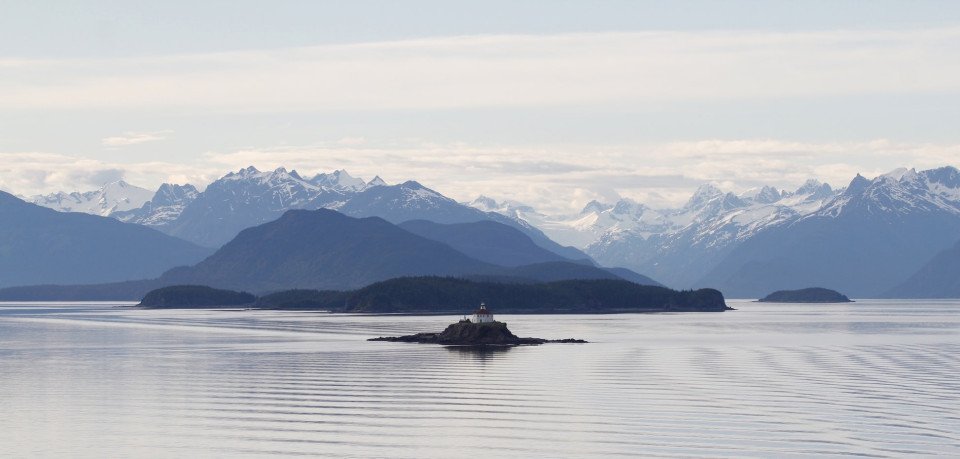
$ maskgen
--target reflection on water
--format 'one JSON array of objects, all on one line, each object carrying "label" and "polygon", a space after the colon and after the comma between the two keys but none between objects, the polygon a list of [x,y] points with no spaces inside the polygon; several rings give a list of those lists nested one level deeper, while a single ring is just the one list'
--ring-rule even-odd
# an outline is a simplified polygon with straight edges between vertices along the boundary
[{"label": "reflection on water", "polygon": [[511,351],[515,347],[511,346],[444,346],[445,349],[451,352],[458,354],[461,358],[481,360],[481,361],[491,359],[496,357],[500,354],[504,354]]},{"label": "reflection on water", "polygon": [[103,305],[0,305],[0,445],[9,456],[144,457],[300,455],[342,457],[558,457],[625,456],[771,457],[817,455],[912,456],[927,455],[960,456],[960,302],[860,302],[850,305],[792,306],[737,302],[729,313],[575,316],[504,316],[517,335],[550,338],[577,337],[592,341],[582,345],[552,344],[512,348],[478,348],[364,341],[368,338],[439,330],[457,317],[395,317],[264,311],[142,311]]}]

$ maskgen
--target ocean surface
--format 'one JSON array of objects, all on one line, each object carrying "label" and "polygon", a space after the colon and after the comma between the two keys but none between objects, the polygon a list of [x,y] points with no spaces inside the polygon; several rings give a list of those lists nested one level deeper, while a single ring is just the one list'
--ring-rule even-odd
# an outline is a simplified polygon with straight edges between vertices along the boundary
[{"label": "ocean surface", "polygon": [[672,314],[497,316],[520,336],[588,339],[590,344],[553,344],[481,352],[442,346],[364,341],[370,337],[439,330],[459,317],[334,315],[322,313],[224,310],[138,310],[111,304],[0,304],[0,457],[251,457],[281,455],[413,458],[493,457],[762,457],[843,456],[875,457],[960,456],[960,301],[865,301],[844,305],[774,305],[730,300],[737,312]]}]

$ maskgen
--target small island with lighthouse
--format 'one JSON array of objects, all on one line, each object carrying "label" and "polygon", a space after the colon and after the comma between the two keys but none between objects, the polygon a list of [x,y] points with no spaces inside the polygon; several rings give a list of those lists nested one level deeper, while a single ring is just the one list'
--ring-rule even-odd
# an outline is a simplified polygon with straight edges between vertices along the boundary
[{"label": "small island with lighthouse", "polygon": [[515,335],[508,329],[506,323],[496,321],[492,312],[482,303],[470,318],[465,317],[461,320],[448,326],[444,331],[437,333],[420,333],[408,336],[371,338],[367,341],[384,341],[466,346],[499,346],[536,345],[548,343],[587,343],[585,340],[573,338],[553,340],[538,338],[522,338]]}]

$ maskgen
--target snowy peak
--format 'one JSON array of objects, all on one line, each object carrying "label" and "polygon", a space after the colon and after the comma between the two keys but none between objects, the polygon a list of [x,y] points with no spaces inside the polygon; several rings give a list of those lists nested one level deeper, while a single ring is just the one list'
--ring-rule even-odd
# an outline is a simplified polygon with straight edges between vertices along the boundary
[{"label": "snowy peak", "polygon": [[833,196],[835,192],[830,185],[814,179],[807,180],[807,181],[793,193],[793,196],[803,196],[806,201],[813,201],[824,200]]},{"label": "snowy peak", "polygon": [[829,202],[818,214],[836,217],[848,213],[885,215],[889,217],[916,213],[945,212],[960,215],[960,178],[955,168],[949,167],[918,172],[914,169],[901,168],[879,176],[870,181],[858,174],[841,196]]},{"label": "snowy peak", "polygon": [[184,205],[195,200],[199,192],[194,186],[189,184],[183,185],[164,183],[157,190],[150,202],[155,206]]},{"label": "snowy peak", "polygon": [[375,187],[380,186],[387,186],[387,183],[378,175],[371,180],[371,181],[366,184],[367,188]]},{"label": "snowy peak", "polygon": [[615,207],[608,204],[604,204],[599,202],[595,200],[593,200],[584,206],[584,208],[580,211],[580,215],[583,215],[593,213],[601,213],[611,209]]},{"label": "snowy peak", "polygon": [[121,212],[139,208],[152,197],[153,193],[149,190],[131,185],[122,180],[105,184],[100,189],[83,193],[77,192],[67,193],[61,192],[44,195],[39,195],[28,198],[29,202],[63,212],[79,212],[103,216],[109,216],[117,212]]},{"label": "snowy peak", "polygon": [[331,173],[320,173],[310,179],[310,183],[318,186],[342,190],[358,191],[364,189],[368,184],[361,179],[353,177],[344,170],[337,170]]},{"label": "snowy peak", "polygon": [[499,210],[501,206],[497,201],[487,196],[481,195],[468,204],[469,206],[485,212],[494,212]]},{"label": "snowy peak", "polygon": [[914,180],[919,176],[914,168],[909,169],[905,168],[899,168],[892,171],[882,175],[879,177],[887,180],[891,180],[896,182],[905,181],[910,181]]},{"label": "snowy peak", "polygon": [[648,209],[648,207],[630,199],[624,199],[620,200],[610,209],[612,213],[619,215],[628,215],[638,217],[644,214]]},{"label": "snowy peak", "polygon": [[738,198],[764,204],[770,204],[779,201],[783,196],[781,192],[775,188],[768,186],[762,186],[764,187],[755,188],[748,190],[740,194]]},{"label": "snowy peak", "polygon": [[709,202],[716,199],[724,196],[724,193],[717,187],[711,184],[704,184],[698,188],[684,206],[685,209],[696,209],[702,207]]}]

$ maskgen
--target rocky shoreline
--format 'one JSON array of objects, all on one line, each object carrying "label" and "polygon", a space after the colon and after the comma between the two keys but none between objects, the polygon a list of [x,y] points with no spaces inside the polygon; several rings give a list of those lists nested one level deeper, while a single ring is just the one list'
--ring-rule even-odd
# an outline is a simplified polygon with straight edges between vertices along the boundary
[{"label": "rocky shoreline", "polygon": [[380,337],[367,339],[370,341],[380,341],[469,346],[500,346],[537,345],[549,343],[588,343],[584,340],[571,338],[551,340],[542,338],[518,337],[509,331],[505,323],[500,322],[475,323],[465,320],[449,325],[444,331],[437,333],[420,333],[412,335],[393,337]]}]

